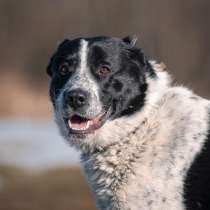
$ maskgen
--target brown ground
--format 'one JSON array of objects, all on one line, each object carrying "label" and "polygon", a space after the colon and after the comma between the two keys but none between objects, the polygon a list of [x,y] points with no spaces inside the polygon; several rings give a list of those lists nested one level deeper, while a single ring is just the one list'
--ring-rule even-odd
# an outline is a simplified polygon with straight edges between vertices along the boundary
[{"label": "brown ground", "polygon": [[81,173],[79,168],[69,168],[59,169],[35,175],[29,175],[22,171],[13,168],[1,166],[0,169],[0,210],[93,210],[95,209],[93,200],[90,193],[86,183]]}]

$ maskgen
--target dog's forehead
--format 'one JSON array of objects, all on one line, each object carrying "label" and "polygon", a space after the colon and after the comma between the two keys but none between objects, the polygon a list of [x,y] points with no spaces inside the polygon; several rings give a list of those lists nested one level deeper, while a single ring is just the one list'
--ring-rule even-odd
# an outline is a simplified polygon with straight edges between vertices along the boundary
[{"label": "dog's forehead", "polygon": [[102,36],[98,37],[80,38],[79,38],[71,40],[70,39],[66,42],[65,43],[60,45],[58,49],[58,53],[61,54],[66,57],[70,57],[73,55],[80,54],[81,49],[82,50],[84,44],[84,42],[86,46],[87,44],[88,52],[92,52],[92,56],[94,54],[100,56],[104,52],[108,53],[109,52],[114,52],[119,44],[119,42],[121,42],[123,41],[119,38],[115,38],[109,37]]}]

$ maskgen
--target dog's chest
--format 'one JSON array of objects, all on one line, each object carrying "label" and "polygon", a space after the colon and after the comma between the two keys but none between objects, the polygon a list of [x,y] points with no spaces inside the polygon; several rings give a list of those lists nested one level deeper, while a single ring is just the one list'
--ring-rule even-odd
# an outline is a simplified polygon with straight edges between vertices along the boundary
[{"label": "dog's chest", "polygon": [[[177,160],[170,150],[170,147],[166,147],[161,144],[162,140],[158,143],[158,133],[153,131],[158,131],[158,124],[154,124],[154,126],[149,128],[151,131],[145,136],[143,131],[139,130],[139,135],[135,134],[132,144],[129,142],[119,145],[104,153],[91,158],[86,164],[86,171],[88,175],[89,181],[96,195],[100,209],[107,209],[107,203],[111,204],[111,209],[118,209],[125,210],[130,209],[155,210],[174,209],[179,210],[184,209],[181,207],[182,178],[183,174],[181,172],[185,166],[180,163],[180,167],[175,170],[173,166]],[[142,139],[142,144],[135,143],[140,136]],[[146,126],[141,128],[145,130]]]},{"label": "dog's chest", "polygon": [[[92,169],[86,164],[86,171],[90,176],[88,177],[91,185],[96,195],[100,209],[127,210],[169,210],[180,210],[185,209],[181,206],[183,205],[182,196],[183,176],[185,164],[180,163],[180,167],[175,169],[173,167],[176,161],[174,155],[168,156],[167,150],[165,155],[161,150],[164,148],[157,148],[153,147],[147,148],[147,144],[138,151],[132,151],[135,153],[115,151],[112,150],[108,156],[98,156],[94,162],[89,162],[89,164],[96,166]],[[109,204],[109,208],[107,208],[107,204]]]},{"label": "dog's chest", "polygon": [[[173,164],[168,163],[159,161],[155,161],[151,154],[150,161],[146,162],[144,160],[144,165],[141,166],[141,159],[139,162],[134,164],[132,172],[128,175],[127,179],[126,184],[120,187],[118,193],[117,191],[117,196],[123,205],[122,209],[139,210],[139,209],[144,210],[183,210],[184,208],[183,203],[183,178],[184,174],[180,172],[181,168],[173,171]],[[134,166],[136,164],[139,166]]]}]

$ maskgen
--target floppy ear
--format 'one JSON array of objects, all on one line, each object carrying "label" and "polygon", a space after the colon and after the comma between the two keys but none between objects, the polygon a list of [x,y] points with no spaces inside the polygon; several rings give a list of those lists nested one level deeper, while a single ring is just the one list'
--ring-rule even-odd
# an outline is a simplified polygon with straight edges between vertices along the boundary
[{"label": "floppy ear", "polygon": [[50,59],[50,61],[48,65],[47,64],[47,69],[46,70],[48,75],[51,76],[52,76],[52,67],[53,63],[58,51],[68,43],[69,43],[70,39],[66,39],[60,43],[57,48],[56,52],[54,53]]},{"label": "floppy ear", "polygon": [[136,35],[132,35],[134,36],[127,36],[122,39],[124,42],[132,47],[134,47],[136,44],[138,39]]}]

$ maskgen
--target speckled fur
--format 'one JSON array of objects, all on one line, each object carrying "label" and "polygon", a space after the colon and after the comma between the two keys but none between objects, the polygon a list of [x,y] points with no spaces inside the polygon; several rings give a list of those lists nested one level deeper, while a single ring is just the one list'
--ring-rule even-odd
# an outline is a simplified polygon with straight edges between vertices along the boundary
[{"label": "speckled fur", "polygon": [[[148,88],[144,107],[139,111],[128,117],[123,117],[108,121],[99,129],[93,134],[88,135],[87,139],[77,139],[71,136],[70,144],[80,149],[82,156],[82,162],[87,179],[95,195],[97,202],[97,207],[102,210],[186,210],[184,203],[183,197],[184,178],[189,168],[196,156],[202,149],[208,130],[208,114],[210,105],[209,101],[197,96],[189,90],[183,87],[172,86],[170,76],[153,61],[150,61],[151,65],[156,70],[157,77],[147,77]],[[68,132],[61,117],[61,108],[55,111],[55,117],[62,135],[69,141]],[[59,99],[57,102],[59,108]]]},{"label": "speckled fur", "polygon": [[[97,201],[98,208],[102,210],[174,210],[185,210],[183,195],[184,178],[186,173],[195,157],[202,147],[208,131],[208,113],[210,105],[209,101],[201,98],[185,88],[181,87],[174,87],[170,85],[170,78],[167,72],[156,69],[158,78],[154,79],[148,78],[149,89],[147,95],[147,102],[142,110],[130,117],[125,117],[106,123],[100,130],[98,135],[93,138],[95,151],[84,149],[82,155],[82,161],[87,178],[94,193]],[[106,139],[106,145],[101,145],[97,147],[97,142],[104,143]],[[154,68],[157,67],[154,62],[151,62]]]}]

